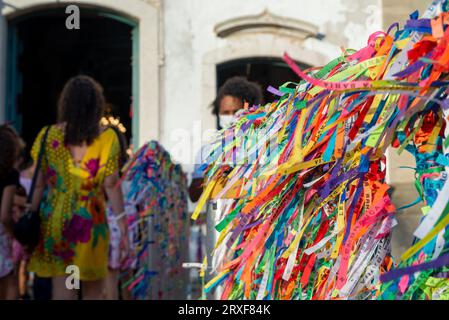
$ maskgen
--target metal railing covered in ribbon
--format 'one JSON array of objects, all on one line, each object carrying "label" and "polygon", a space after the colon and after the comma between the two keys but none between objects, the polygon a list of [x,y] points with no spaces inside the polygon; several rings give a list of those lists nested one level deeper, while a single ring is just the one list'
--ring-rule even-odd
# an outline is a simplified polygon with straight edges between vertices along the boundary
[{"label": "metal railing covered in ribbon", "polygon": [[130,239],[132,250],[132,255],[127,264],[127,270],[122,273],[121,278],[122,287],[129,292],[134,299],[184,299],[186,294],[187,274],[182,268],[182,264],[187,258],[190,222],[188,218],[187,195],[187,178],[180,165],[173,163],[168,152],[154,140],[140,148],[124,171],[123,189],[125,189],[125,205],[128,216]]}]

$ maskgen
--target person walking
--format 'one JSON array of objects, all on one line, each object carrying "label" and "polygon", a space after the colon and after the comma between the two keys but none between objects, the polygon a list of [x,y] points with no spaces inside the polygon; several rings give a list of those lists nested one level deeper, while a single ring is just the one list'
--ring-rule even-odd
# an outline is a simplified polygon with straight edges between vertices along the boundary
[{"label": "person walking", "polygon": [[[58,105],[58,123],[40,131],[32,148],[32,158],[37,160],[41,144],[44,138],[44,150],[42,163],[40,167],[32,203],[31,210],[39,210],[41,219],[41,235],[39,243],[34,250],[29,263],[29,269],[40,277],[52,278],[52,291],[53,299],[62,300],[77,300],[79,292],[66,285],[67,275],[78,274],[81,282],[82,298],[87,300],[100,299],[104,288],[104,280],[108,272],[109,232],[106,215],[106,193],[120,227],[122,235],[128,235],[126,220],[122,219],[124,207],[121,189],[114,187],[119,179],[119,162],[120,144],[114,130],[100,126],[100,120],[103,115],[104,103],[103,89],[95,80],[87,76],[76,76],[68,81],[61,94]],[[121,240],[122,256],[126,256],[129,247],[128,238],[124,236]]]},{"label": "person walking", "polygon": [[[235,114],[245,107],[245,103],[249,107],[263,103],[263,96],[261,88],[257,83],[249,81],[243,77],[236,76],[228,79],[220,88],[216,98],[212,105],[213,109],[212,111],[216,118],[217,130],[225,129],[231,125],[234,119]],[[216,200],[218,201],[208,201],[206,205],[206,235],[205,239],[206,265],[207,271],[205,275],[205,281],[206,283],[216,276],[211,270],[212,254],[218,235],[215,227],[218,222],[217,219],[218,214],[229,201]],[[189,196],[192,202],[197,202],[200,198],[203,192],[205,178],[204,180],[206,166],[204,164],[210,152],[209,145],[204,145],[197,155],[195,162],[194,170],[191,183],[189,187]],[[217,298],[219,290],[214,293],[208,293],[206,296],[207,300]]]}]

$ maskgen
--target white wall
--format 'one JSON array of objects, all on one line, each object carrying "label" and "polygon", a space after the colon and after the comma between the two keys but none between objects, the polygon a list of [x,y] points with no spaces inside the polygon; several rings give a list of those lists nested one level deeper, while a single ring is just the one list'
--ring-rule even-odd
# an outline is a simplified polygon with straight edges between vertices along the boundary
[{"label": "white wall", "polygon": [[421,15],[432,1],[430,0],[406,0],[408,1],[400,0],[382,0],[383,11],[384,15],[384,28],[388,28],[392,23],[398,22],[402,28],[409,16],[413,11],[418,10]]}]

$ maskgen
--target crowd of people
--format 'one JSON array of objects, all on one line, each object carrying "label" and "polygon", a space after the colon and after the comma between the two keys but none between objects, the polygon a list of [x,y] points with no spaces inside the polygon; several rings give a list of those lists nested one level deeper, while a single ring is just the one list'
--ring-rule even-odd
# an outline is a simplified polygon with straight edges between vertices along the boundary
[{"label": "crowd of people", "polygon": [[[104,290],[118,286],[105,285],[110,281],[118,282],[117,268],[120,264],[112,259],[125,259],[128,254],[129,243],[121,189],[116,187],[119,177],[123,149],[119,132],[112,128],[99,125],[105,103],[102,87],[92,78],[85,76],[77,76],[68,81],[61,94],[58,105],[58,122],[42,129],[32,147],[31,154],[33,165],[23,166],[25,146],[17,132],[9,125],[0,126],[0,184],[1,206],[0,245],[0,299],[13,299],[24,293],[25,268],[36,276],[39,293],[48,286],[51,279],[51,298],[56,299],[78,299],[81,291],[83,299],[117,298],[113,290]],[[37,243],[16,236],[16,224],[23,224],[22,216],[38,211],[39,221],[39,239]],[[80,292],[66,286],[67,269],[70,265],[79,268]],[[114,214],[107,216],[107,206]],[[111,254],[119,249],[121,254]]]},{"label": "crowd of people", "polygon": [[[130,254],[126,214],[124,210],[123,195],[119,183],[121,170],[129,158],[126,139],[118,129],[101,121],[104,115],[105,99],[102,86],[89,76],[80,75],[69,80],[62,90],[58,103],[58,118],[56,123],[42,128],[35,140],[29,156],[24,142],[13,126],[6,124],[0,127],[0,299],[50,299],[63,300],[86,299],[126,299],[126,293],[119,291],[119,279],[120,271]],[[246,105],[256,105],[264,102],[260,86],[241,77],[235,77],[228,80],[220,89],[212,107],[217,120],[217,130],[229,125],[234,114]],[[203,185],[202,170],[204,147],[198,156],[189,191],[192,202],[196,202],[201,194]],[[77,278],[80,282],[80,290],[74,290],[67,283],[68,267],[77,267]],[[34,241],[30,235],[37,227],[38,236]],[[32,293],[27,292],[29,282],[33,282]]]}]

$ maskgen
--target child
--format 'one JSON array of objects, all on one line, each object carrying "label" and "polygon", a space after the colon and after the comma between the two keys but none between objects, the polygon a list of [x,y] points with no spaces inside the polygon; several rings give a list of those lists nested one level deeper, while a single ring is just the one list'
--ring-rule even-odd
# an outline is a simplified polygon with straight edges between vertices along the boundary
[{"label": "child", "polygon": [[[16,296],[20,296],[22,299],[26,299],[27,295],[26,285],[28,274],[26,270],[26,266],[28,258],[28,255],[23,247],[17,240],[13,239],[12,242],[12,246],[14,269],[14,273],[16,277],[15,284],[18,286],[15,288]],[[13,218],[16,222],[26,211],[27,193],[25,189],[22,185],[18,185],[14,199],[13,214]]]},{"label": "child", "polygon": [[12,247],[13,239],[12,235],[13,221],[13,211],[14,199],[19,181],[19,173],[15,168],[16,162],[19,156],[21,141],[14,129],[7,125],[2,125],[0,128],[0,300],[17,298],[17,290],[16,277],[14,273],[13,252]]},{"label": "child", "polygon": [[[26,207],[27,195],[29,194],[31,187],[31,183],[35,167],[31,157],[27,157],[25,148],[23,148],[22,153],[16,167],[20,170],[20,182],[15,197],[14,202],[13,213],[14,221],[16,221],[26,212]],[[18,293],[21,299],[29,299],[27,287],[27,283],[29,279],[29,274],[27,271],[27,265],[29,258],[29,254],[17,240],[13,240],[13,259],[18,279]]]}]

